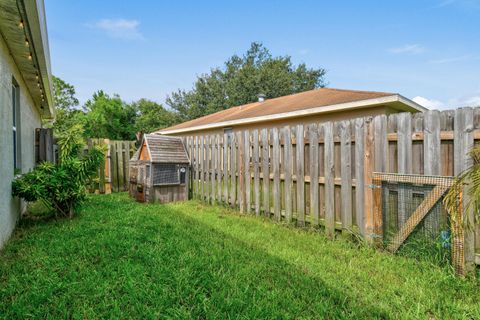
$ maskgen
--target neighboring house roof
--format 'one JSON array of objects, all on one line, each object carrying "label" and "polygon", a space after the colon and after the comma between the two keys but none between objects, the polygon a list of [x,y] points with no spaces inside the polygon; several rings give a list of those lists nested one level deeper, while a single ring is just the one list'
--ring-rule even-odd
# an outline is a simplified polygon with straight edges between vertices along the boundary
[{"label": "neighboring house roof", "polygon": [[168,134],[193,131],[251,123],[297,117],[323,113],[357,109],[379,105],[386,105],[400,111],[409,111],[414,112],[427,110],[425,108],[410,100],[395,93],[335,89],[329,88],[321,88],[300,93],[266,100],[262,102],[256,102],[234,107],[215,113],[167,128],[159,130],[157,133]]},{"label": "neighboring house roof", "polygon": [[155,134],[148,134],[144,136],[143,140],[145,143],[152,163],[170,163],[189,164],[190,162],[189,158],[182,140],[180,137],[167,136]]},{"label": "neighboring house roof", "polygon": [[54,113],[53,91],[51,77],[49,48],[44,5],[43,0],[0,0],[0,33],[5,41],[35,104],[40,110],[44,117],[53,117]]}]

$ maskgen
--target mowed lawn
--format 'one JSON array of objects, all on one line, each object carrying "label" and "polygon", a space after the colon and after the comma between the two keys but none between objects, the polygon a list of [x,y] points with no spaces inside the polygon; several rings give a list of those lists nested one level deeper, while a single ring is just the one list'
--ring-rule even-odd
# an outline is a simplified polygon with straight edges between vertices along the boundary
[{"label": "mowed lawn", "polygon": [[185,318],[232,319],[348,318],[459,319],[480,318],[479,281],[456,279],[450,271],[426,263],[362,248],[346,240],[329,241],[319,232],[300,230],[259,218],[239,215],[228,209],[191,202],[167,205],[139,204],[130,200],[126,194],[91,196],[76,219],[22,224],[0,255],[0,317],[8,319],[23,318]]}]

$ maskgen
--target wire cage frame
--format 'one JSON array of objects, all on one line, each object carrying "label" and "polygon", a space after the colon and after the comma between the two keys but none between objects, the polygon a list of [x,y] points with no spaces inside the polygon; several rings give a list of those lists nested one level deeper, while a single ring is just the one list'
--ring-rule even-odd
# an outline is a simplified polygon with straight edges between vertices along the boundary
[{"label": "wire cage frame", "polygon": [[[397,252],[402,245],[412,233],[427,216],[432,209],[441,201],[444,194],[454,185],[455,177],[391,173],[373,172],[372,177],[373,203],[373,231],[375,235],[375,243],[379,248],[385,245],[387,250],[393,253]],[[390,199],[382,199],[382,188],[385,183],[407,186],[407,188],[424,187],[424,197],[413,206],[411,214],[407,217],[405,217],[397,232],[385,243],[384,227],[385,219],[383,204]],[[460,193],[459,202],[457,208],[454,212],[447,211],[449,217],[451,237],[450,235],[451,261],[457,275],[464,276],[465,272],[464,235],[462,193]],[[405,197],[398,193],[398,205],[403,206],[407,202]]]}]

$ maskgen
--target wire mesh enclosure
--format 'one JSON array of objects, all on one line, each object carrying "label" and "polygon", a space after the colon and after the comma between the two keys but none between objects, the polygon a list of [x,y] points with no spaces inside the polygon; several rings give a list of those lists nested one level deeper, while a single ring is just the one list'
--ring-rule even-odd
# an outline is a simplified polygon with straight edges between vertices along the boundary
[{"label": "wire mesh enclosure", "polygon": [[176,184],[180,184],[180,177],[179,170],[176,164],[154,164],[152,173],[153,179],[153,185],[156,186],[161,185]]},{"label": "wire mesh enclosure", "polygon": [[457,273],[463,275],[465,271],[464,262],[464,252],[463,225],[461,219],[461,203],[459,203],[457,212],[447,212],[443,204],[443,199],[448,189],[453,186],[453,177],[414,175],[383,173],[373,173],[374,201],[374,223],[375,235],[378,239],[377,243],[391,252],[412,256],[416,258],[429,258],[441,263],[449,262],[453,265]]}]

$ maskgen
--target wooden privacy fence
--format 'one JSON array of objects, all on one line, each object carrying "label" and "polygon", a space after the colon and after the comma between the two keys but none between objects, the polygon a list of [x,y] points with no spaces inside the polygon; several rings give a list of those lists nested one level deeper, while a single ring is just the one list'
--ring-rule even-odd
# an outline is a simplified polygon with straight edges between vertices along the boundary
[{"label": "wooden privacy fence", "polygon": [[[277,220],[294,221],[301,226],[307,224],[324,226],[328,235],[333,236],[336,229],[346,233],[357,231],[368,240],[375,238],[372,181],[373,172],[452,176],[460,173],[472,163],[467,152],[480,137],[480,108],[463,108],[452,111],[431,111],[416,114],[404,113],[354,119],[343,121],[265,129],[238,131],[228,134],[186,136],[184,140],[192,163],[192,195],[206,201],[224,203],[239,208],[241,212],[253,212],[257,215],[273,216]],[[465,232],[465,258],[467,265],[473,265],[475,258],[475,250],[480,251],[480,228],[476,224],[474,232]],[[404,211],[403,204],[399,202],[399,212]],[[472,220],[473,213],[469,212],[466,216]]]},{"label": "wooden privacy fence", "polygon": [[105,157],[105,161],[101,165],[98,175],[88,186],[89,192],[102,193],[129,191],[129,161],[136,149],[134,141],[121,141],[105,139],[89,139],[87,145],[89,149],[98,144],[107,145],[108,147]]}]

